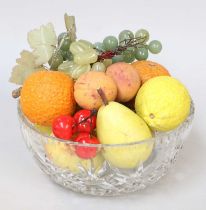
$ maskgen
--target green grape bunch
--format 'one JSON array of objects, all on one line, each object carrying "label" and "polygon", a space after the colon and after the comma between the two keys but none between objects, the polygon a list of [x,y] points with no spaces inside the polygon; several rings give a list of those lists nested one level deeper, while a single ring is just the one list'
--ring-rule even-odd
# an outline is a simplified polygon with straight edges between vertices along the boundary
[{"label": "green grape bunch", "polygon": [[[144,29],[137,30],[134,34],[131,30],[125,30],[121,31],[117,37],[110,35],[104,38],[101,42],[97,42],[93,44],[91,42],[82,39],[78,40],[76,38],[76,27],[74,22],[74,18],[71,18],[72,23],[68,25],[70,18],[66,22],[68,30],[59,34],[58,38],[58,42],[53,54],[49,61],[50,67],[53,70],[57,70],[62,71],[68,74],[75,80],[84,73],[88,71],[106,71],[106,68],[113,63],[122,62],[131,63],[137,60],[148,60],[149,53],[156,54],[160,53],[162,49],[162,45],[160,41],[156,40],[149,41],[150,35],[148,31]],[[73,27],[72,31],[70,27]]]},{"label": "green grape bunch", "polygon": [[[72,42],[69,41],[67,33],[63,33],[59,35],[58,40],[59,46],[60,44],[61,55],[64,61],[62,65],[60,65],[59,70],[62,71],[67,72],[73,79],[77,79],[80,75],[88,71],[106,71],[107,64],[106,66],[103,60],[111,60],[110,64],[118,62],[122,62],[131,63],[136,60],[147,60],[149,53],[158,54],[162,49],[162,45],[159,41],[155,40],[148,43],[150,35],[148,31],[144,29],[139,29],[135,34],[129,30],[124,30],[119,33],[118,39],[114,36],[108,36],[101,42],[97,42],[93,44],[91,42],[84,40],[76,40]],[[61,64],[62,60],[58,55],[55,61]],[[70,60],[72,62],[66,62]],[[67,53],[64,55],[65,51]]]},{"label": "green grape bunch", "polygon": [[73,60],[73,56],[69,49],[72,42],[71,39],[71,35],[67,32],[62,32],[58,37],[58,42],[57,46],[54,51],[52,55],[52,56],[49,61],[50,69],[55,70],[57,70],[59,65],[63,63],[63,61],[69,60]]},{"label": "green grape bunch", "polygon": [[44,69],[56,71],[61,71],[71,76],[75,80],[79,78],[83,73],[90,71],[96,71],[105,72],[108,66],[109,66],[113,63],[122,62],[131,63],[137,60],[139,61],[148,59],[150,53],[157,54],[161,52],[162,48],[161,42],[157,40],[150,40],[150,35],[148,31],[144,29],[137,30],[134,34],[131,30],[122,30],[117,37],[110,35],[106,37],[100,42],[95,42],[94,44],[89,41],[81,39],[77,40],[76,31],[75,17],[65,14],[64,17],[66,29],[67,30],[56,36],[53,24],[49,23],[31,31],[28,34],[28,42],[33,52],[23,50],[20,57],[17,61],[17,65],[14,66],[10,80],[12,82],[18,84],[23,84],[24,80],[33,72],[43,67]]},{"label": "green grape bunch", "polygon": [[114,63],[123,61],[129,63],[133,62],[135,60],[147,60],[149,53],[157,54],[161,52],[162,48],[162,45],[160,41],[156,40],[154,40],[148,43],[150,36],[149,32],[148,31],[144,29],[140,29],[134,34],[132,31],[128,30],[124,30],[119,33],[118,39],[114,36],[108,36],[102,41],[104,42],[97,42],[94,44],[94,48],[99,52],[98,59],[98,61],[102,61],[105,59],[112,59],[113,64]]},{"label": "green grape bunch", "polygon": [[58,70],[61,71],[62,71],[68,74],[74,79],[76,79],[84,73],[91,70],[91,69],[95,69],[90,65],[95,63],[96,68],[98,71],[102,71],[105,69],[104,64],[100,64],[96,63],[98,59],[98,54],[96,50],[94,49],[93,44],[85,40],[76,40],[71,43],[69,47],[69,51],[72,55],[72,59],[73,58],[70,62],[69,60],[65,61],[60,65],[58,66]]}]

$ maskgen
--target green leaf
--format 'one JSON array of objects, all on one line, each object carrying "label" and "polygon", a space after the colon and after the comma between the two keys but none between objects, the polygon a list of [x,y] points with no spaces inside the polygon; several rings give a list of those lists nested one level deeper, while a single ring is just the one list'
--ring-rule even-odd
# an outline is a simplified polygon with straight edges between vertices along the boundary
[{"label": "green leaf", "polygon": [[19,84],[17,85],[22,85],[25,79],[32,73],[38,70],[39,70],[39,65],[38,67],[35,63],[35,59],[34,55],[31,52],[24,50],[20,53],[21,57],[16,60],[17,65],[14,66],[12,70],[11,76],[9,80],[12,83]]},{"label": "green leaf", "polygon": [[33,52],[32,52],[35,58],[35,64],[37,65],[41,65],[47,63],[51,57],[53,52],[56,47],[57,41],[57,37],[52,23],[48,23],[47,25],[41,25],[39,29],[35,29],[29,32],[28,35],[28,41],[30,45],[30,46],[33,50]]},{"label": "green leaf", "polygon": [[76,39],[76,30],[75,17],[73,16],[69,16],[66,12],[64,16],[65,24],[67,31],[71,38],[71,41],[75,41]]}]

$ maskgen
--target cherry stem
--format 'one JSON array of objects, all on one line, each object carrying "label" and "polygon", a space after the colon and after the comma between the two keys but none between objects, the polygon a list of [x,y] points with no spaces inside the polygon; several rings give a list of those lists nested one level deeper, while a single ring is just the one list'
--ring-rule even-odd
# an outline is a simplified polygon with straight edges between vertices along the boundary
[{"label": "cherry stem", "polygon": [[83,120],[76,124],[77,125],[78,125],[86,121],[92,117],[93,116],[97,114],[97,110],[96,109],[92,109],[94,110],[91,110],[91,114],[87,117],[83,119]]},{"label": "cherry stem", "polygon": [[19,88],[12,91],[12,97],[16,99],[17,98],[20,96],[22,87],[19,87]]},{"label": "cherry stem", "polygon": [[100,87],[98,90],[97,88],[97,91],[101,98],[104,104],[104,105],[108,105],[108,101],[104,92]]}]

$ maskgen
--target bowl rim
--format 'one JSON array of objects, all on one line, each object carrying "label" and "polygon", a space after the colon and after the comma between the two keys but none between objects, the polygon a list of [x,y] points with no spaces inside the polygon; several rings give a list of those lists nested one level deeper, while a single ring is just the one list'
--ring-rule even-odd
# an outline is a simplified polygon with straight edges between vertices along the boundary
[{"label": "bowl rim", "polygon": [[193,118],[194,116],[195,108],[193,100],[191,98],[190,111],[190,112],[186,119],[177,127],[169,131],[163,132],[153,131],[150,129],[152,133],[153,136],[154,137],[141,140],[135,141],[129,143],[111,144],[92,144],[75,142],[72,140],[64,140],[51,135],[48,135],[41,132],[33,126],[33,123],[28,120],[28,119],[23,113],[21,109],[20,102],[20,100],[18,100],[17,105],[18,116],[19,116],[26,126],[30,128],[31,130],[39,135],[43,136],[44,138],[48,138],[48,140],[52,140],[55,141],[51,143],[58,142],[60,142],[66,144],[74,146],[94,147],[100,148],[111,147],[111,148],[116,147],[123,147],[137,145],[148,143],[150,143],[154,144],[155,142],[156,137],[154,135],[155,132],[158,132],[158,139],[159,137],[161,138],[165,137],[171,134],[172,133],[174,133],[179,130],[180,127],[182,127],[182,125],[186,123],[189,118]]}]

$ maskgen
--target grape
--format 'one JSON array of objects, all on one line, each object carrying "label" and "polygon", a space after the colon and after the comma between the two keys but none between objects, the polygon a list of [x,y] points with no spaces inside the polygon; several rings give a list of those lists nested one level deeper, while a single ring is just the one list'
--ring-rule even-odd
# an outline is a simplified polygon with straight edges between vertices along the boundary
[{"label": "grape", "polygon": [[61,45],[60,49],[65,50],[69,50],[69,49],[71,42],[69,39],[65,39]]},{"label": "grape", "polygon": [[60,47],[61,50],[65,50],[65,51],[69,49],[71,42],[70,38],[66,32],[64,32],[60,34],[58,38],[58,43]]},{"label": "grape", "polygon": [[162,48],[162,46],[161,42],[157,40],[154,40],[150,42],[148,47],[150,52],[154,54],[157,54],[161,52]]},{"label": "grape", "polygon": [[58,39],[58,43],[59,45],[62,39],[63,38],[69,35],[68,34],[67,32],[62,32],[64,33],[59,34]]},{"label": "grape", "polygon": [[74,64],[74,62],[72,61],[65,61],[60,65],[59,65],[58,69],[59,71],[63,71],[67,72],[67,70],[71,68]]},{"label": "grape", "polygon": [[141,38],[140,41],[142,43],[146,43],[149,39],[149,32],[148,31],[144,29],[142,29],[138,30],[135,34],[136,39],[137,38]]},{"label": "grape", "polygon": [[55,52],[57,53],[54,53],[48,62],[50,66],[51,69],[53,70],[57,70],[58,66],[63,62],[63,58],[61,54],[59,52]]},{"label": "grape", "polygon": [[112,64],[112,59],[105,59],[103,60],[103,64],[104,64],[106,68]]},{"label": "grape", "polygon": [[107,36],[103,41],[103,43],[105,47],[105,49],[109,51],[113,51],[117,48],[118,44],[118,41],[116,37],[112,36]]},{"label": "grape", "polygon": [[65,60],[73,60],[73,56],[71,52],[70,51],[66,51],[62,50],[60,52],[65,62]]},{"label": "grape", "polygon": [[71,74],[72,78],[76,79],[80,78],[78,77],[82,75],[82,74],[91,70],[91,68],[90,64],[85,64],[87,65],[84,65],[80,66],[82,65],[77,65],[73,67],[72,76]]},{"label": "grape", "polygon": [[73,54],[69,51],[67,51],[67,60],[71,61],[72,59],[73,61]]},{"label": "grape", "polygon": [[61,50],[60,52],[63,58],[63,60],[67,60],[67,51],[65,51]]},{"label": "grape", "polygon": [[137,60],[146,60],[148,57],[148,49],[146,48],[138,48],[136,51],[136,52],[135,56]]},{"label": "grape", "polygon": [[123,55],[123,59],[126,63],[130,63],[134,61],[135,60],[135,56],[133,52],[129,50],[125,50],[124,52],[123,50],[122,57]]},{"label": "grape", "polygon": [[70,48],[71,53],[74,55],[77,55],[75,54],[81,53],[89,49],[93,48],[93,45],[88,42],[84,40],[79,40],[81,41],[76,41],[71,43]]},{"label": "grape", "polygon": [[105,65],[101,62],[97,62],[93,64],[91,69],[95,71],[100,71],[104,72],[106,69]]},{"label": "grape", "polygon": [[58,68],[58,70],[63,72],[69,75],[74,79],[78,79],[79,76],[86,72],[90,71],[91,68],[90,64],[84,65],[80,65],[76,64],[72,61],[66,61],[62,63]]},{"label": "grape", "polygon": [[112,58],[112,63],[122,62],[123,60],[123,56],[121,55],[117,55],[113,57]]},{"label": "grape", "polygon": [[123,30],[121,33],[120,31],[119,38],[120,45],[124,45],[124,40],[127,39],[133,39],[134,37],[133,31],[132,33],[130,30]]},{"label": "grape", "polygon": [[83,65],[87,64],[94,63],[97,61],[98,57],[96,50],[92,49],[88,49],[88,50],[82,52],[74,55],[74,61],[76,64]]},{"label": "grape", "polygon": [[135,56],[136,50],[136,48],[134,47],[129,47],[128,46],[127,51],[131,51],[129,52]]},{"label": "grape", "polygon": [[94,45],[95,48],[99,51],[100,51],[104,52],[105,50],[104,44],[100,42],[96,42]]},{"label": "grape", "polygon": [[90,42],[86,40],[78,40],[78,42],[82,43],[88,46],[88,48],[93,48],[93,44]]},{"label": "grape", "polygon": [[89,42],[84,40],[78,40],[80,41],[76,41],[71,44],[70,49],[71,52],[74,56],[74,61],[76,64],[83,65],[87,64],[94,63],[96,62],[98,57],[97,53],[95,49],[93,49],[93,45]]},{"label": "grape", "polygon": [[123,51],[122,55],[123,59],[125,62],[130,63],[134,61],[135,60],[136,48],[132,47],[128,47],[125,51]]}]

